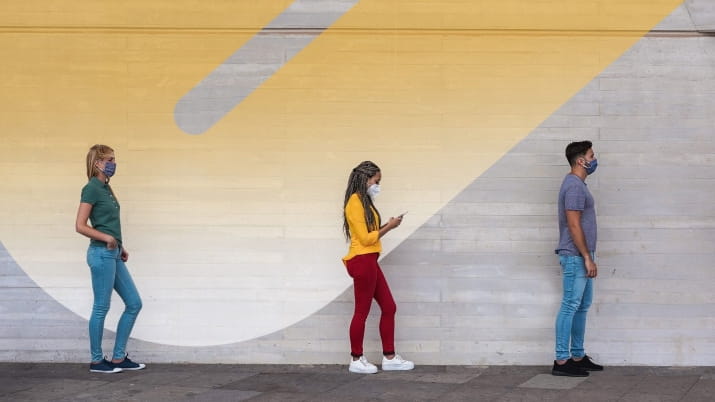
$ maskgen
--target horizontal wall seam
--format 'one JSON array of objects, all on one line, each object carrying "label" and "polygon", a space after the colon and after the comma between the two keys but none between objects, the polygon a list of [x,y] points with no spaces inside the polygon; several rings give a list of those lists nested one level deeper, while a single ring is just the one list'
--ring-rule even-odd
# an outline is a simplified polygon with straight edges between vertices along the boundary
[{"label": "horizontal wall seam", "polygon": [[[119,26],[115,27],[89,26],[0,26],[0,34],[14,33],[31,34],[55,34],[59,33],[76,34],[85,34],[89,33],[102,34],[112,33],[125,34],[221,34],[296,35],[319,35],[328,28],[303,28],[299,27],[289,28],[233,27],[149,27]],[[392,29],[354,28],[331,28],[331,33],[345,34],[410,35],[451,35],[484,36],[637,36],[644,36],[643,31],[634,29],[613,29],[593,30],[585,29],[581,30],[575,29],[562,30],[558,29],[435,29],[427,28],[423,29],[401,28]],[[715,32],[709,32],[693,30],[653,30],[645,34],[646,37],[708,37],[715,36]]]}]

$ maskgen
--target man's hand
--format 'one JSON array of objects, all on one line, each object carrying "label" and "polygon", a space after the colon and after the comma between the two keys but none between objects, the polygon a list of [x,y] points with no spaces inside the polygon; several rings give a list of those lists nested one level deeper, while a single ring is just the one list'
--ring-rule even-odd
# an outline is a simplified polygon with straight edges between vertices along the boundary
[{"label": "man's hand", "polygon": [[586,259],[585,260],[586,276],[590,278],[595,278],[597,275],[597,266],[595,262],[590,258]]}]

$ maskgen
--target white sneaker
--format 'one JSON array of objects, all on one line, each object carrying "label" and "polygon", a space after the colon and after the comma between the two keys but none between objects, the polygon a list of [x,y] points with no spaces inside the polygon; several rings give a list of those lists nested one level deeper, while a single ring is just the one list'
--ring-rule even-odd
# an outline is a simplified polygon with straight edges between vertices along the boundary
[{"label": "white sneaker", "polygon": [[388,359],[383,356],[382,364],[382,368],[384,371],[397,370],[410,370],[414,369],[414,363],[411,361],[404,360],[401,356],[396,354],[392,359]]},{"label": "white sneaker", "polygon": [[377,373],[378,370],[376,366],[372,364],[362,355],[358,360],[353,360],[350,362],[349,369],[350,372],[364,374],[372,374]]}]

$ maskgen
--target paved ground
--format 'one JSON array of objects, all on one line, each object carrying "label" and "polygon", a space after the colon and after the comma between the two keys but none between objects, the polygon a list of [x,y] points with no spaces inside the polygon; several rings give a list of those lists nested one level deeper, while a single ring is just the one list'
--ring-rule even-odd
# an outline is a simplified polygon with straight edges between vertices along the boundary
[{"label": "paved ground", "polygon": [[96,400],[131,401],[361,401],[369,400],[412,401],[434,400],[449,401],[715,401],[715,367],[676,368],[672,367],[607,367],[604,372],[591,374],[587,379],[554,377],[549,374],[550,367],[524,366],[491,366],[487,367],[453,366],[419,366],[412,372],[382,372],[372,375],[348,374],[347,366],[325,365],[306,366],[284,365],[231,365],[153,364],[143,371],[114,374],[90,374],[84,364],[56,364],[0,363],[0,401],[92,401]]}]

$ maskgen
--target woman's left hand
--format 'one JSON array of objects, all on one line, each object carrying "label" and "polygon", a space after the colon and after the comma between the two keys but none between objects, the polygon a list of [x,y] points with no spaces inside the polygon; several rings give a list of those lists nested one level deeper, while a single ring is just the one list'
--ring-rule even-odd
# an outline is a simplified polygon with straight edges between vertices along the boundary
[{"label": "woman's left hand", "polygon": [[123,262],[127,262],[128,260],[129,254],[127,250],[123,247],[122,246],[121,255],[121,259]]}]

